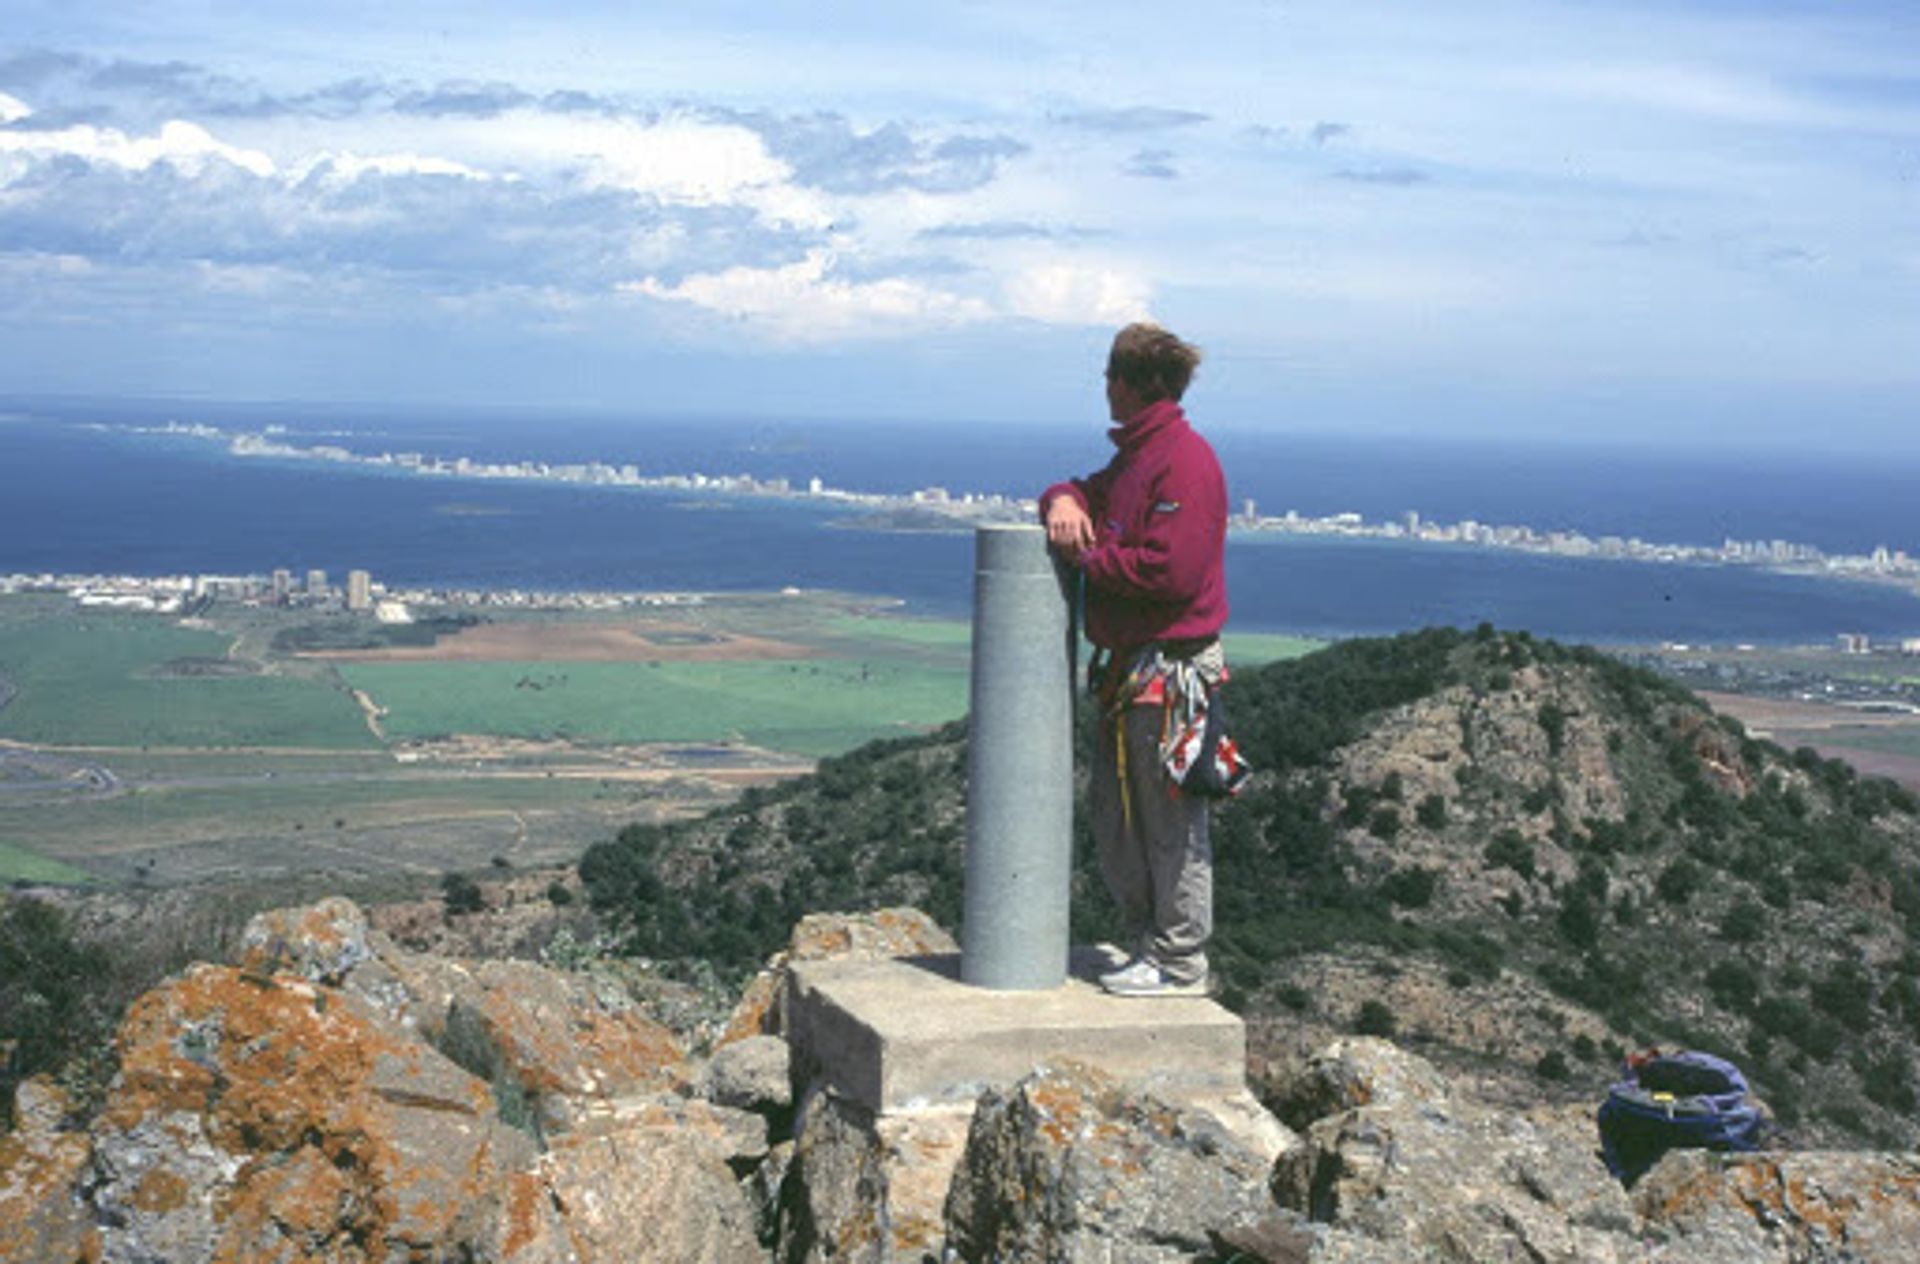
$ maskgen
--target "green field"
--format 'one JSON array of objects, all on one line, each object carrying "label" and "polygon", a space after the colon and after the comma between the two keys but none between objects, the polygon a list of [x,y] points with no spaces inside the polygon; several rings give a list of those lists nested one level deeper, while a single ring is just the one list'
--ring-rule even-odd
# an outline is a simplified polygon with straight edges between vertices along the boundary
[{"label": "green field", "polygon": [[1835,746],[1907,756],[1920,757],[1920,725],[1880,729],[1850,728],[1835,729],[1822,735],[1827,742]]},{"label": "green field", "polygon": [[[841,615],[828,624],[830,631],[864,643],[887,643],[951,651],[964,663],[970,644],[970,626],[967,621],[888,617],[873,615]],[[1248,666],[1297,657],[1324,646],[1323,641],[1278,634],[1228,632],[1222,639],[1229,662]]]},{"label": "green field", "polygon": [[358,663],[341,665],[341,675],[387,710],[383,725],[393,737],[425,738],[457,733],[599,742],[719,742],[736,739],[764,747],[813,755],[836,753],[864,740],[928,728],[960,716],[966,708],[967,678],[964,669],[888,661],[810,660],[792,661],[620,663]]},{"label": "green field", "polygon": [[828,631],[860,643],[888,643],[953,651],[964,660],[970,645],[971,627],[969,621],[844,614],[832,618],[827,625]]},{"label": "green field", "polygon": [[145,843],[168,844],[191,839],[266,832],[343,828],[443,812],[451,805],[478,810],[539,810],[632,800],[636,792],[615,783],[608,787],[592,780],[533,777],[446,778],[442,779],[345,779],[335,782],[172,788],[147,786],[133,793],[70,803],[10,807],[0,823],[10,840],[75,856],[135,834]]},{"label": "green field", "polygon": [[67,884],[90,882],[91,875],[74,867],[0,841],[0,882],[26,881],[31,882]]},{"label": "green field", "polygon": [[216,876],[224,880],[249,872],[415,872],[484,867],[495,854],[529,863],[564,861],[624,824],[670,810],[672,789],[656,783],[537,776],[389,777],[384,778],[199,787],[145,786],[131,792],[71,802],[12,805],[0,814],[0,878],[52,882],[141,879],[167,883]]},{"label": "green field", "polygon": [[[655,644],[699,644],[737,634],[794,644],[806,658],[612,662],[323,661],[289,657],[271,648],[280,632],[312,622],[312,613],[222,606],[209,613],[214,629],[160,616],[80,611],[63,598],[36,596],[0,599],[0,680],[18,690],[0,711],[0,739],[47,747],[92,748],[36,774],[44,783],[0,803],[0,880],[170,882],[296,871],[415,872],[488,863],[493,855],[564,860],[620,824],[712,803],[733,792],[694,766],[621,780],[623,773],[654,768],[615,746],[740,743],[811,758],[836,754],[876,738],[919,732],[960,717],[968,706],[969,622],[901,617],[866,602],[828,595],[802,598],[759,596],[719,599],[670,612]],[[348,689],[363,689],[385,713],[382,723],[391,743],[464,735],[558,743],[433,756],[403,765],[369,730]],[[1233,634],[1226,641],[1231,662],[1244,667],[1316,648],[1300,638]],[[486,617],[547,623],[606,622],[602,612],[509,612]],[[91,770],[102,789],[69,780],[64,769]],[[609,778],[567,776],[605,763]]]},{"label": "green field", "polygon": [[1270,662],[1294,659],[1325,647],[1327,642],[1288,635],[1261,633],[1228,633],[1221,638],[1229,665],[1253,666]]},{"label": "green field", "polygon": [[179,659],[219,659],[226,653],[227,637],[148,616],[51,611],[40,617],[0,621],[0,671],[18,691],[0,714],[0,738],[57,745],[231,747],[235,746],[365,748],[376,746],[350,696],[319,679],[272,675],[218,677],[166,675],[164,666]]}]

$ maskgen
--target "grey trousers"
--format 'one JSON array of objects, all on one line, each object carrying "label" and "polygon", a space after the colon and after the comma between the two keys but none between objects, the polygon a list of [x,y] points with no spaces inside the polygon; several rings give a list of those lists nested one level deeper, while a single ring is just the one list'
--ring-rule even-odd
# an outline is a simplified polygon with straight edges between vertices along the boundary
[{"label": "grey trousers", "polygon": [[1089,810],[1103,875],[1122,916],[1132,947],[1156,963],[1170,982],[1189,983],[1205,978],[1208,968],[1204,946],[1212,931],[1212,863],[1206,799],[1170,795],[1168,779],[1158,754],[1162,712],[1158,706],[1130,706],[1125,713],[1127,785],[1121,786],[1115,718],[1102,718],[1091,777]]}]

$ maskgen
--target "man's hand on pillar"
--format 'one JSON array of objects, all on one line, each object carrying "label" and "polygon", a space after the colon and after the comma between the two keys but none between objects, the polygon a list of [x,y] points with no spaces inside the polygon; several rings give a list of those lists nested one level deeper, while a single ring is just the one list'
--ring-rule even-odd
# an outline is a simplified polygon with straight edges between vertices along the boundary
[{"label": "man's hand on pillar", "polygon": [[1049,507],[1046,518],[1046,530],[1049,543],[1070,561],[1078,561],[1080,555],[1093,546],[1095,535],[1091,519],[1079,503],[1070,497],[1062,495],[1056,498]]}]

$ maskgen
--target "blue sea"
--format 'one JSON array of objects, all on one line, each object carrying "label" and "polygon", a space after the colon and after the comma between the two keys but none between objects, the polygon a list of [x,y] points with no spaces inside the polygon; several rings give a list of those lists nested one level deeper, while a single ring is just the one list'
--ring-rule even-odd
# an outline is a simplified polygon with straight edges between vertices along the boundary
[{"label": "blue sea", "polygon": [[[1108,454],[1102,427],[785,422],[726,418],[547,418],[531,415],[385,417],[374,411],[191,405],[31,405],[0,415],[0,572],[219,573],[367,569],[386,584],[572,589],[763,590],[793,585],[897,597],[922,614],[961,615],[970,597],[972,547],[966,534],[901,534],[849,528],[844,515],[818,503],[632,489],[438,479],[336,463],[233,458],[217,441],[128,430],[178,420],[237,430],[282,425],[288,444],[330,443],[361,453],[416,451],[451,458],[635,464],[645,473],[747,474],[889,493],[929,486],[1029,496],[1058,476],[1096,469]],[[1214,435],[1236,503],[1253,498],[1262,513],[1354,511],[1373,521],[1406,514],[1716,546],[1725,538],[1792,540],[1832,552],[1867,553],[1879,544],[1920,554],[1920,520],[1912,508],[1920,457],[1881,461],[1727,451],[1686,453],[1223,432]],[[1573,641],[1824,642],[1841,631],[1920,637],[1920,598],[1891,588],[1727,568],[1552,558],[1475,548],[1266,535],[1236,535],[1227,555],[1236,629],[1337,636],[1486,621]]]}]

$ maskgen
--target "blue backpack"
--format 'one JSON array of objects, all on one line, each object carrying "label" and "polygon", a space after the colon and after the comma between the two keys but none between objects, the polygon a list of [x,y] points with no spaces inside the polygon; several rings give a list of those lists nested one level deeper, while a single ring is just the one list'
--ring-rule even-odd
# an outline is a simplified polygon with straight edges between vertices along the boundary
[{"label": "blue backpack", "polygon": [[1740,1070],[1728,1061],[1696,1050],[1668,1053],[1652,1050],[1629,1058],[1625,1068],[1627,1078],[1615,1084],[1598,1110],[1597,1119],[1604,1157],[1609,1170],[1629,1188],[1670,1149],[1695,1148],[1722,1151],[1752,1151],[1759,1148],[1764,1119]]}]

